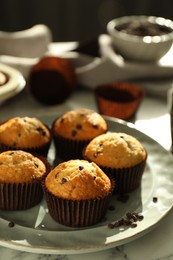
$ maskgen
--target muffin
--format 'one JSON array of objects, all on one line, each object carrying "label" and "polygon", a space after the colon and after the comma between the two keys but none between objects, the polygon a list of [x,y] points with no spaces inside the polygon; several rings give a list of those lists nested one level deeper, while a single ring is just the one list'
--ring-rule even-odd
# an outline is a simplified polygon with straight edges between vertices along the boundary
[{"label": "muffin", "polygon": [[76,86],[76,76],[74,68],[69,59],[51,56],[46,56],[41,59],[35,64],[31,70],[29,77],[29,88],[31,93],[36,100],[47,105],[52,105],[61,103],[70,96],[73,91],[75,90]]},{"label": "muffin", "polygon": [[52,138],[50,129],[43,123],[38,119],[37,118],[25,117],[15,117],[0,123],[0,151],[11,150],[24,150],[30,152],[34,152],[46,156],[48,152]]},{"label": "muffin", "polygon": [[140,186],[142,177],[146,163],[147,156],[147,152],[141,143],[134,137],[125,133],[117,132],[119,133],[111,132],[112,133],[107,133],[99,136],[93,139],[85,148],[83,152],[83,157],[88,160],[96,163],[108,176],[112,176],[116,183],[116,187],[114,191],[116,193],[127,193],[132,191]]},{"label": "muffin", "polygon": [[45,177],[50,170],[50,166],[47,160],[42,156],[36,155],[20,150],[11,150],[0,153],[0,195],[1,193],[0,200],[0,208],[4,210],[25,210],[30,208],[38,204],[41,200],[43,196],[43,192],[41,184],[42,179]]},{"label": "muffin", "polygon": [[108,131],[108,126],[106,122],[102,116],[96,112],[92,110],[83,108],[78,109],[69,111],[62,115],[53,122],[52,127],[52,132],[55,144],[57,156],[64,160],[73,159],[82,159],[82,151],[85,146],[95,137]]},{"label": "muffin", "polygon": [[108,207],[109,202],[114,186],[114,181],[109,178],[95,163],[86,161],[87,160],[74,159],[58,164],[47,176],[42,183],[44,191],[49,212],[52,218],[59,223],[67,226],[76,227],[81,227],[93,225],[101,221],[105,214]]},{"label": "muffin", "polygon": [[143,89],[138,86],[137,85],[125,82],[117,82],[115,83],[111,83],[97,86],[94,91],[95,100],[98,108],[99,113],[103,114],[103,115],[115,117],[117,118],[126,120],[132,118],[135,114],[143,98],[144,94],[144,93]]}]

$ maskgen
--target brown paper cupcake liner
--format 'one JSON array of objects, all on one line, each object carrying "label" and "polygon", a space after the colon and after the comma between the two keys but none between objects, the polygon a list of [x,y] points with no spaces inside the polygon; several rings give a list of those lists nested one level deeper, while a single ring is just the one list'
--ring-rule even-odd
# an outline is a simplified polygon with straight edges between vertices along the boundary
[{"label": "brown paper cupcake liner", "polygon": [[95,88],[94,93],[95,99],[100,113],[107,116],[110,116],[126,120],[127,119],[131,118],[136,112],[142,100],[144,95],[144,91],[136,85],[125,82],[115,82],[117,83],[112,83],[98,86]]},{"label": "brown paper cupcake liner", "polygon": [[91,140],[82,140],[76,141],[78,140],[71,140],[57,135],[53,137],[56,151],[56,156],[64,160],[75,159],[80,159],[84,156],[82,156],[82,152],[84,148],[90,141]]},{"label": "brown paper cupcake liner", "polygon": [[33,182],[33,183],[26,184],[28,183],[14,184],[0,184],[0,208],[4,210],[25,210],[30,208],[34,206],[40,202],[42,200],[43,194],[40,184],[40,182]]},{"label": "brown paper cupcake liner", "polygon": [[100,166],[101,169],[110,177],[114,178],[116,186],[113,192],[115,194],[119,194],[128,193],[134,190],[139,187],[141,183],[142,175],[143,175],[146,163],[146,160],[141,163],[133,167],[118,169],[112,169],[114,168]]},{"label": "brown paper cupcake liner", "polygon": [[0,186],[0,209],[7,210],[25,210],[35,206],[36,205],[42,200],[43,196],[43,192],[41,182],[47,175],[50,171],[51,167],[49,163],[46,158],[41,155],[35,154],[35,156],[42,160],[46,167],[46,171],[45,173],[40,180],[34,180],[33,182],[29,183],[1,183]]},{"label": "brown paper cupcake liner", "polygon": [[109,205],[110,200],[114,187],[114,181],[112,178],[111,182],[112,184],[112,188],[108,195],[102,198],[91,199],[89,200],[73,200],[63,199],[55,196],[49,192],[46,188],[43,182],[43,187],[48,208],[50,216],[57,222],[63,225],[73,227],[84,227],[93,225],[97,223],[102,220],[105,215]]}]

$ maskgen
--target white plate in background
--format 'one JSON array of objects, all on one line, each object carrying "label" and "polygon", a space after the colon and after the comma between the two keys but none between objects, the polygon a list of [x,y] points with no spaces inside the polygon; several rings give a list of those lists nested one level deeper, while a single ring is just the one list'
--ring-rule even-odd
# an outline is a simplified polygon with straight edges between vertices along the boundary
[{"label": "white plate in background", "polygon": [[2,102],[13,96],[17,94],[21,91],[22,91],[26,84],[26,82],[22,74],[17,70],[7,65],[0,63],[0,71],[7,75],[8,79],[8,80],[4,85],[0,86],[0,102]]}]

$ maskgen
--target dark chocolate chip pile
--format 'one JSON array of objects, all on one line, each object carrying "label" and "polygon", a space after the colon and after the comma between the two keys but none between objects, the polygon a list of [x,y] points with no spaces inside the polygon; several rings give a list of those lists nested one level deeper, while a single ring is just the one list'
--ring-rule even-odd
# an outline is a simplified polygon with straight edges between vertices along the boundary
[{"label": "dark chocolate chip pile", "polygon": [[133,228],[137,227],[137,221],[139,221],[143,220],[144,216],[140,214],[135,212],[127,212],[126,215],[113,223],[109,223],[108,226],[108,227],[112,229],[118,227],[125,226],[129,226]]}]

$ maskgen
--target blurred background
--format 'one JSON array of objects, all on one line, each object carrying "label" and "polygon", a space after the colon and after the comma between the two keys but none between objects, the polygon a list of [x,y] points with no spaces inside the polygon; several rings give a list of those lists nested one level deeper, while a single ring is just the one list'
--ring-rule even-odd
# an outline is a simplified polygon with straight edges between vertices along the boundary
[{"label": "blurred background", "polygon": [[5,31],[17,31],[27,29],[36,24],[42,23],[47,25],[51,29],[53,36],[53,41],[59,42],[60,41],[79,41],[94,38],[100,34],[106,32],[106,25],[109,20],[120,16],[137,14],[135,15],[147,15],[164,16],[162,17],[173,19],[172,0],[166,0],[162,1],[154,0],[89,0],[86,1],[82,0],[31,0],[27,1],[21,0],[1,0],[0,30]]}]

